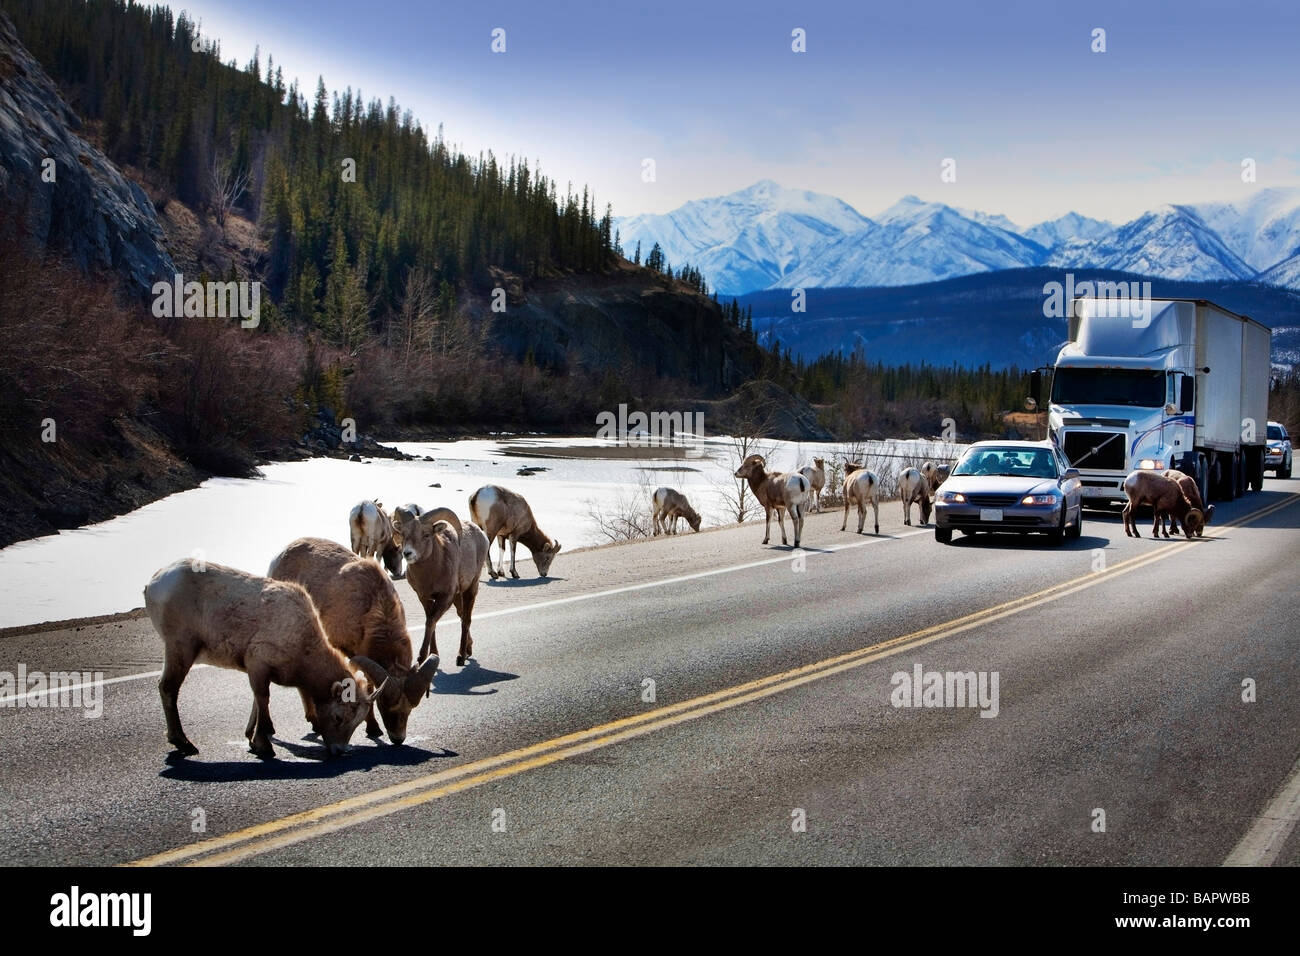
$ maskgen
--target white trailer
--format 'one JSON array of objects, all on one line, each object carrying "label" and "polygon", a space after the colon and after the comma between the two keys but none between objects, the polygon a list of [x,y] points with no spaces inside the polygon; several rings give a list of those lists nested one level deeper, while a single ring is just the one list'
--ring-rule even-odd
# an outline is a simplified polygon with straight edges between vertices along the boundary
[{"label": "white trailer", "polygon": [[1268,413],[1271,329],[1204,300],[1158,299],[1134,300],[1084,297],[1073,300],[1066,345],[1061,348],[1054,369],[1049,414],[1049,434],[1081,476],[1086,503],[1123,503],[1122,479],[1133,469],[1179,469],[1196,478],[1205,501],[1234,499],[1250,488],[1262,488]]}]

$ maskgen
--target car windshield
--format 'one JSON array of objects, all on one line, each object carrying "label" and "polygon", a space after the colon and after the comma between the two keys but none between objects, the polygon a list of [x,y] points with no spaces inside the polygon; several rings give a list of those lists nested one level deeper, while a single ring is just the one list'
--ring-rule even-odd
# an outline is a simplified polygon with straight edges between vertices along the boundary
[{"label": "car windshield", "polygon": [[991,448],[971,448],[953,469],[953,476],[1006,476],[1050,479],[1058,477],[1057,468],[1051,451],[1046,449]]},{"label": "car windshield", "polygon": [[1051,399],[1055,404],[1074,405],[1112,405],[1154,408],[1165,405],[1166,395],[1165,373],[1160,370],[1139,370],[1061,367],[1055,371]]},{"label": "car windshield", "polygon": [[1270,424],[1267,428],[1267,438],[1270,440],[1282,440],[1285,436],[1281,426]]}]

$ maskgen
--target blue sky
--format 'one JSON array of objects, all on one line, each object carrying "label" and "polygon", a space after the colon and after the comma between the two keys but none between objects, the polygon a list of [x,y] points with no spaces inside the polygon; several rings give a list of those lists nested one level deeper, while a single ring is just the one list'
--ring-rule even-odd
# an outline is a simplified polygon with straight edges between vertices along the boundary
[{"label": "blue sky", "polygon": [[[1158,203],[1238,198],[1265,186],[1300,186],[1300,2],[1146,2],[1098,3],[1007,2],[815,3],[629,3],[475,3],[315,0],[191,0],[178,4],[221,41],[223,58],[246,62],[257,43],[310,93],[321,73],[330,89],[360,88],[367,98],[394,96],[430,129],[443,122],[447,138],[472,153],[487,149],[534,158],[559,182],[586,183],[620,215],[667,211],[690,199],[732,192],[762,178],[838,196],[870,216],[905,194],[1003,214],[1024,225],[1071,211],[1123,221]],[[1257,183],[1241,183],[1241,160],[1257,162]],[[806,30],[807,53],[791,52],[791,30]],[[941,161],[956,159],[956,183],[940,182]],[[506,30],[506,53],[491,52],[491,30]],[[1090,50],[1094,27],[1106,30],[1106,53]],[[642,159],[655,159],[656,182],[642,182]]]}]

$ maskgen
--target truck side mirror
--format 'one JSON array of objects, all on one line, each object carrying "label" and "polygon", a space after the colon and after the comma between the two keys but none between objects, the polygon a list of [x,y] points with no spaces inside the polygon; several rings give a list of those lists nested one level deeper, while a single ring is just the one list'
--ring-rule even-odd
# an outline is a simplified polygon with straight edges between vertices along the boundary
[{"label": "truck side mirror", "polygon": [[[1030,375],[1030,381],[1029,396],[1033,401],[1033,408],[1037,407],[1041,399],[1042,373],[1035,369]],[[1029,402],[1025,403],[1029,408]]]},{"label": "truck side mirror", "polygon": [[1182,412],[1194,412],[1194,377],[1185,375],[1181,379],[1180,402],[1180,408]]}]

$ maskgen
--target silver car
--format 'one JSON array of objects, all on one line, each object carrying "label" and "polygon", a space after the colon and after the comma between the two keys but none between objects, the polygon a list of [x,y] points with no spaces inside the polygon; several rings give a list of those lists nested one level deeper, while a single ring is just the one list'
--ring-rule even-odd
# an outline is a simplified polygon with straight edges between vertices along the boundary
[{"label": "silver car", "polygon": [[1080,536],[1082,527],[1082,489],[1078,471],[1068,466],[1053,442],[986,441],[973,444],[955,464],[948,479],[939,487],[935,500],[935,538],[942,543],[950,543],[955,529],[971,535],[981,532],[1045,533],[1055,545]]},{"label": "silver car", "polygon": [[1280,478],[1290,478],[1292,470],[1292,445],[1290,436],[1285,426],[1278,422],[1270,421],[1267,425],[1267,444],[1264,471],[1272,471]]}]

